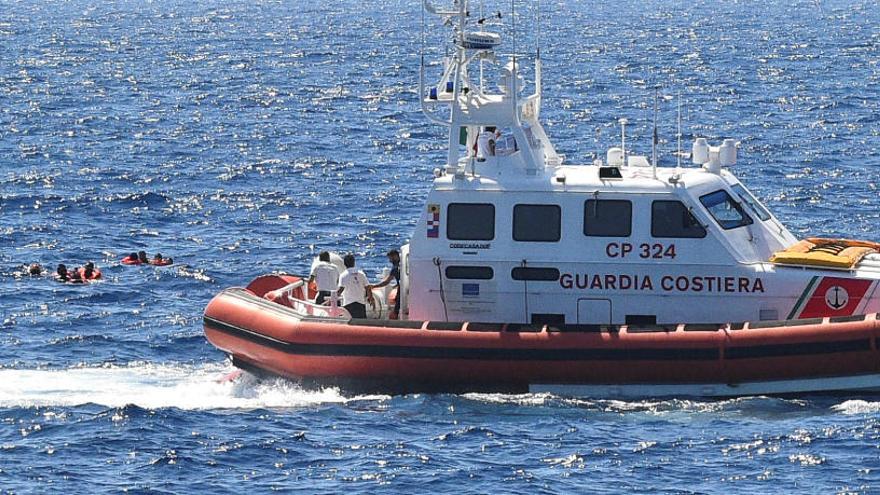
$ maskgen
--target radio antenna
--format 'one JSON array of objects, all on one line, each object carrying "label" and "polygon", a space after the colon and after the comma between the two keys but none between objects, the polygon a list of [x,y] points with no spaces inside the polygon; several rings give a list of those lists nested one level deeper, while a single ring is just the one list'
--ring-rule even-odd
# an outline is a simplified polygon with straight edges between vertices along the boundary
[{"label": "radio antenna", "polygon": [[657,179],[657,159],[658,133],[657,122],[658,112],[658,108],[659,86],[655,86],[653,126],[652,141],[652,152],[653,178]]},{"label": "radio antenna", "polygon": [[681,127],[682,117],[681,108],[682,110],[681,98],[681,94],[679,91],[678,95],[677,116],[677,139],[678,143],[677,158],[677,168],[681,169],[682,149],[682,131]]}]

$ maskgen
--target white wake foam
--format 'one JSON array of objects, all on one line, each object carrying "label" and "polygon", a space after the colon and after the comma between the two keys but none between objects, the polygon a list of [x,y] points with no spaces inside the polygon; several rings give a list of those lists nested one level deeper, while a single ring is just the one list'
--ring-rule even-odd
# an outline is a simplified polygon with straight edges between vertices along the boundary
[{"label": "white wake foam", "polygon": [[173,364],[161,365],[145,363],[119,367],[90,367],[61,370],[0,370],[0,407],[71,406],[92,403],[110,407],[120,407],[131,404],[148,409],[168,408],[193,409],[243,409],[300,407],[326,403],[343,403],[354,400],[378,400],[385,396],[344,397],[337,389],[307,390],[292,382],[280,379],[260,380],[245,373],[236,380],[223,382],[221,378],[235,369],[229,365],[215,364],[203,366]]},{"label": "white wake foam", "polygon": [[852,415],[871,414],[880,412],[880,402],[871,402],[863,400],[847,400],[839,404],[832,406],[832,409],[843,414]]}]

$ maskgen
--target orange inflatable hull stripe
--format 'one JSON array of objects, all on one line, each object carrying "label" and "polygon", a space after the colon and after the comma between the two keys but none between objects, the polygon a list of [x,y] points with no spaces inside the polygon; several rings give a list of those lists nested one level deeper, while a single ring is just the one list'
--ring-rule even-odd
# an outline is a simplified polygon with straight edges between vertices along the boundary
[{"label": "orange inflatable hull stripe", "polygon": [[[529,383],[600,384],[667,383],[734,383],[746,381],[793,379],[880,373],[880,352],[877,347],[880,326],[874,314],[857,321],[833,321],[826,319],[746,324],[738,331],[727,327],[673,325],[648,327],[571,325],[560,328],[519,325],[486,325],[474,323],[412,322],[390,320],[322,321],[302,321],[289,309],[256,296],[250,290],[230,289],[216,296],[206,308],[204,327],[209,341],[241,363],[292,378],[392,379],[412,383],[494,385],[527,388]],[[255,281],[257,291],[289,280],[282,277]]]}]

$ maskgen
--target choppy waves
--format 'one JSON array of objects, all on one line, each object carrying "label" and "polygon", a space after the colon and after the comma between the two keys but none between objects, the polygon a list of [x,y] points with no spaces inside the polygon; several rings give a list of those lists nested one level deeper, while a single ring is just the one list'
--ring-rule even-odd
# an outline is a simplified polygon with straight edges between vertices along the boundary
[{"label": "choppy waves", "polygon": [[[533,394],[351,396],[334,389],[310,390],[282,380],[217,381],[232,368],[202,337],[201,311],[222,287],[245,284],[256,272],[304,270],[317,250],[353,251],[372,276],[384,265],[383,253],[409,236],[433,170],[444,158],[443,130],[424,121],[417,104],[419,14],[413,2],[197,2],[42,3],[11,0],[0,9],[0,353],[0,487],[15,491],[223,491],[244,478],[258,491],[299,489],[308,492],[441,492],[462,491],[510,493],[639,492],[873,492],[880,486],[877,456],[880,432],[878,397],[745,398],[721,401],[677,400],[620,401]],[[661,85],[660,163],[674,164],[676,97],[682,94],[684,137],[735,138],[743,143],[736,172],[796,234],[877,238],[880,117],[878,11],[871,2],[723,3],[665,0],[648,5],[638,2],[543,2],[544,118],[550,135],[569,163],[585,163],[619,141],[616,119],[626,116],[633,153],[650,154],[653,87]],[[80,265],[89,259],[101,266],[106,280],[79,288],[21,275],[22,264]],[[118,259],[141,249],[176,258],[168,268],[122,266]],[[532,51],[535,32],[524,32],[523,50]],[[539,3],[520,2],[523,21]]]}]

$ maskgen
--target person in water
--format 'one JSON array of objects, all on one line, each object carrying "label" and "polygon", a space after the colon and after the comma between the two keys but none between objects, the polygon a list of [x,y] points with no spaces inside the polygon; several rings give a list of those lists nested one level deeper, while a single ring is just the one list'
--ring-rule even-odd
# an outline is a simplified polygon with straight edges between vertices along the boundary
[{"label": "person in water", "polygon": [[69,281],[73,283],[83,283],[84,281],[79,267],[78,267],[68,272],[69,274]]},{"label": "person in water", "polygon": [[341,275],[339,292],[343,298],[343,305],[353,318],[366,318],[366,309],[365,302],[369,301],[371,306],[375,307],[375,302],[373,297],[365,274],[355,267],[355,258],[352,254],[348,254],[342,259],[347,270]]},{"label": "person in water", "polygon": [[123,260],[132,263],[139,262],[139,257],[137,253],[133,252],[132,252]]},{"label": "person in water", "polygon": [[70,274],[64,264],[59,264],[56,271],[55,278],[60,282],[66,282],[70,281]]},{"label": "person in water", "polygon": [[339,285],[339,273],[337,267],[330,262],[330,254],[326,251],[322,251],[319,255],[319,261],[315,266],[312,271],[309,278],[308,283],[315,282],[317,289],[317,295],[315,300],[315,304],[322,305],[330,295],[332,290],[336,289]]},{"label": "person in water", "polygon": [[374,288],[381,288],[387,286],[394,280],[397,291],[397,295],[395,299],[395,305],[393,310],[389,315],[390,319],[399,319],[401,294],[400,287],[400,254],[396,249],[392,249],[387,254],[388,259],[392,266],[388,276],[383,280],[377,284],[372,286],[367,286],[370,291]]},{"label": "person in water", "polygon": [[96,270],[93,262],[90,261],[86,263],[83,272],[83,280],[91,280],[95,279],[100,278],[100,272]]},{"label": "person in water", "polygon": [[149,260],[145,251],[139,251],[137,254],[137,260],[144,264],[148,264]]},{"label": "person in water", "polygon": [[158,252],[150,263],[154,265],[164,266],[169,265],[173,263],[173,259],[169,257],[170,258],[163,258],[162,254]]},{"label": "person in water", "polygon": [[38,263],[33,263],[28,267],[27,271],[28,275],[33,276],[40,276],[43,274],[43,270],[42,266]]}]

